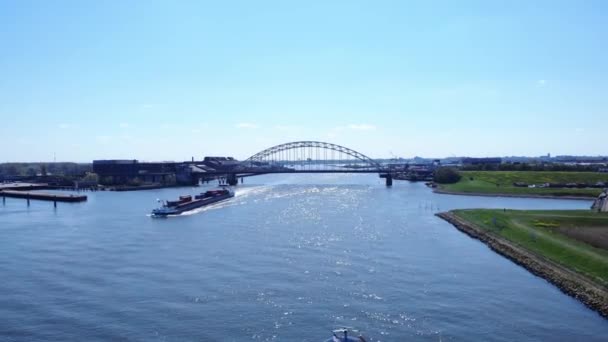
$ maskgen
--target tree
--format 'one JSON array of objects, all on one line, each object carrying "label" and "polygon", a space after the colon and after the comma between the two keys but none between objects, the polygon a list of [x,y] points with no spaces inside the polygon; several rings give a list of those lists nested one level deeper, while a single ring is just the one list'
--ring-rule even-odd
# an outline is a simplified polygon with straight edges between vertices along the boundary
[{"label": "tree", "polygon": [[171,175],[166,175],[164,181],[162,183],[165,185],[174,185],[176,182],[176,178],[175,174],[169,174]]},{"label": "tree", "polygon": [[106,176],[101,179],[99,183],[103,185],[110,185],[114,184],[114,180],[113,177],[109,176]]},{"label": "tree", "polygon": [[461,178],[461,176],[454,168],[446,167],[439,167],[435,172],[434,176],[434,180],[436,183],[447,184],[454,183],[458,182]]},{"label": "tree", "polygon": [[143,184],[143,181],[138,176],[127,181],[127,184],[131,186],[139,186]]},{"label": "tree", "polygon": [[86,182],[90,182],[95,183],[95,184],[99,182],[99,176],[95,173],[91,172],[87,172],[85,177],[82,180]]},{"label": "tree", "polygon": [[16,165],[14,164],[9,164],[6,169],[6,175],[10,176],[14,176],[19,175],[19,171]]}]

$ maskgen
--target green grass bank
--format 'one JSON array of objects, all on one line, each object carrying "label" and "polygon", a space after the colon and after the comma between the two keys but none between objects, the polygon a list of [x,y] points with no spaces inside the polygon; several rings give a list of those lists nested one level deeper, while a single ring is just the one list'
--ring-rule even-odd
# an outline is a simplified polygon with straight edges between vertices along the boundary
[{"label": "green grass bank", "polygon": [[566,293],[580,300],[591,308],[608,318],[608,214],[581,210],[527,211],[517,210],[472,209],[468,210],[455,210],[437,215],[473,238],[479,239],[495,251],[527,269],[531,272],[549,281]]},{"label": "green grass bank", "polygon": [[604,286],[608,286],[608,214],[581,210],[531,211],[474,209],[476,210],[455,210],[454,215],[474,224],[490,233],[504,238],[514,243],[585,276]]},{"label": "green grass bank", "polygon": [[564,197],[587,198],[597,197],[601,193],[602,189],[598,188],[569,188],[517,187],[513,184],[518,182],[537,185],[547,183],[559,183],[563,184],[572,183],[577,183],[594,184],[598,182],[603,182],[608,183],[608,173],[582,172],[507,171],[460,171],[462,177],[459,182],[452,184],[440,184],[437,192],[443,192],[459,194],[481,194],[494,195],[529,196]]}]

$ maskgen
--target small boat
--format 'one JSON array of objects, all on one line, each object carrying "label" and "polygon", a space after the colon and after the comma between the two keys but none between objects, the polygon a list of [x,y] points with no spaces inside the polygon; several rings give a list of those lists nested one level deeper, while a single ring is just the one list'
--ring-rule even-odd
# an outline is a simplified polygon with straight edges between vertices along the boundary
[{"label": "small boat", "polygon": [[324,342],[366,342],[368,341],[362,337],[364,336],[358,335],[360,336],[356,337],[349,336],[349,328],[340,328],[332,331],[332,338],[329,339]]},{"label": "small boat", "polygon": [[184,212],[189,211],[204,206],[215,203],[234,197],[234,191],[228,188],[224,187],[220,189],[210,190],[195,196],[194,199],[190,195],[184,196],[180,196],[177,201],[165,201],[161,207],[156,209],[152,210],[152,215],[156,217],[165,217],[169,215],[178,215]]}]

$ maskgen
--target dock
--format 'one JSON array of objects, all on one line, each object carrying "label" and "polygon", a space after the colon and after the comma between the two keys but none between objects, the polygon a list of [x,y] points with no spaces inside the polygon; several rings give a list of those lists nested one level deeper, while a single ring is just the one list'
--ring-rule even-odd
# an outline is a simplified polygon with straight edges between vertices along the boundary
[{"label": "dock", "polygon": [[18,182],[14,182],[12,183],[0,183],[0,191],[7,190],[31,190],[45,190],[50,188],[48,184],[44,183],[30,183]]},{"label": "dock", "polygon": [[0,197],[4,198],[8,197],[15,198],[21,198],[29,200],[39,200],[55,202],[71,202],[69,203],[82,202],[87,201],[87,195],[73,195],[44,193],[20,191],[10,190],[0,190]]}]

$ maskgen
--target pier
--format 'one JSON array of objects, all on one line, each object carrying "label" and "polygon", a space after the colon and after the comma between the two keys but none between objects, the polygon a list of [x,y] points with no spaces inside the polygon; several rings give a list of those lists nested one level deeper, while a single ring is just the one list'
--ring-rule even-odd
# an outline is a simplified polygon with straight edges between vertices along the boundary
[{"label": "pier", "polygon": [[43,190],[48,189],[50,188],[48,184],[44,183],[30,183],[18,182],[14,182],[12,183],[0,183],[0,191],[9,190]]},{"label": "pier", "polygon": [[21,191],[7,190],[0,190],[0,196],[3,198],[3,202],[6,197],[15,198],[20,198],[30,200],[37,200],[57,202],[67,202],[71,203],[87,201],[87,195],[72,195],[44,193],[37,193]]}]

